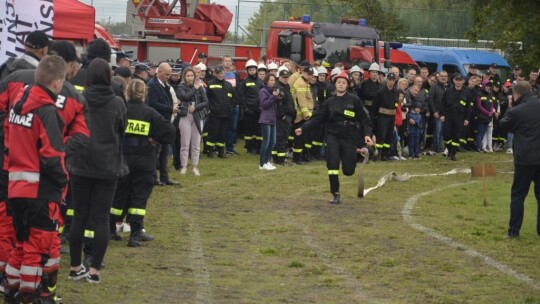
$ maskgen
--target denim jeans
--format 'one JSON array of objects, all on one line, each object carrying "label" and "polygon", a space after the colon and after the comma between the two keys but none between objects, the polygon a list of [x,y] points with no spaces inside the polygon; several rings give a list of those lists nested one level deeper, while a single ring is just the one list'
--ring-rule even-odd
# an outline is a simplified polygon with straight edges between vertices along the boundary
[{"label": "denim jeans", "polygon": [[478,151],[482,149],[482,143],[484,135],[488,127],[489,123],[490,122],[479,122],[481,121],[477,122],[477,132],[475,144],[476,150]]},{"label": "denim jeans", "polygon": [[260,166],[262,166],[269,161],[273,148],[276,142],[276,126],[267,124],[261,124],[261,131],[263,139],[261,146],[260,153]]},{"label": "denim jeans", "polygon": [[441,144],[443,141],[443,124],[440,118],[436,118],[438,119],[435,119],[435,127],[433,131],[433,149],[436,153],[441,151]]},{"label": "denim jeans", "polygon": [[513,148],[513,140],[514,134],[512,133],[508,133],[507,138],[507,149],[509,149]]},{"label": "denim jeans", "polygon": [[232,113],[228,133],[227,131],[226,146],[226,151],[230,152],[234,151],[234,145],[236,138],[236,132],[239,115],[239,108],[238,106],[234,106]]}]

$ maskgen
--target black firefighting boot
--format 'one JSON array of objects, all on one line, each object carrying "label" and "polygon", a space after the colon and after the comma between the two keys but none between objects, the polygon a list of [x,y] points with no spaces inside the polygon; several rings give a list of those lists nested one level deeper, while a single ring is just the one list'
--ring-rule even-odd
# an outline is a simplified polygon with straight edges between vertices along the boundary
[{"label": "black firefighting boot", "polygon": [[333,199],[328,203],[333,204],[339,204],[341,203],[340,194],[336,192],[337,193],[333,193]]},{"label": "black firefighting boot", "polygon": [[221,158],[228,158],[227,154],[225,152],[225,148],[223,147],[219,147],[218,152],[218,157]]}]

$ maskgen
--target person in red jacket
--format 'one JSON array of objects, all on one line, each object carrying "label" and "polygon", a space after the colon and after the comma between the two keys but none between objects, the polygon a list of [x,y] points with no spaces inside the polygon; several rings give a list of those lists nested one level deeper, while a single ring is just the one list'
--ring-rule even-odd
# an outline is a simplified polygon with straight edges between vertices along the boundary
[{"label": "person in red jacket", "polygon": [[[60,252],[51,252],[57,250],[58,227],[60,218],[60,203],[64,189],[67,183],[67,174],[64,162],[64,148],[62,132],[64,123],[57,111],[55,101],[62,88],[67,68],[65,61],[60,56],[45,56],[39,64],[35,72],[35,85],[25,87],[20,93],[9,113],[5,129],[5,138],[7,158],[7,168],[9,173],[7,209],[12,214],[16,235],[16,246],[12,251],[6,268],[5,303],[53,303],[59,264],[53,257],[58,257]],[[48,272],[47,281],[42,283],[42,274],[46,268]],[[43,287],[47,287],[49,291],[42,294]],[[49,265],[56,265],[56,269],[50,269]],[[18,293],[17,300],[14,296]]]},{"label": "person in red jacket", "polygon": [[[62,90],[58,95],[56,102],[58,111],[64,122],[64,128],[62,132],[66,146],[66,158],[75,153],[87,145],[90,132],[88,129],[88,115],[85,101],[81,94],[75,89],[71,83],[64,81]],[[0,283],[1,285],[10,252],[15,244],[15,233],[11,217],[7,215],[5,202],[7,198],[7,187],[8,179],[7,168],[2,168],[3,158],[0,158],[0,277]],[[34,78],[35,70],[28,69],[26,70],[16,71],[12,73],[0,83],[0,120],[3,122],[10,106],[16,101],[17,96],[24,86],[34,84]],[[76,74],[80,66],[78,57],[75,48],[71,43],[64,41],[59,41],[51,45],[49,49],[50,53],[61,56],[67,64],[67,69],[66,80],[68,80]],[[4,137],[3,128],[0,128],[0,151],[3,151]],[[63,209],[62,217],[65,221],[66,212]],[[65,202],[68,202],[70,195],[68,195]],[[69,208],[66,213],[70,214]],[[53,269],[56,266],[51,265]],[[73,211],[71,208],[71,215]]]}]

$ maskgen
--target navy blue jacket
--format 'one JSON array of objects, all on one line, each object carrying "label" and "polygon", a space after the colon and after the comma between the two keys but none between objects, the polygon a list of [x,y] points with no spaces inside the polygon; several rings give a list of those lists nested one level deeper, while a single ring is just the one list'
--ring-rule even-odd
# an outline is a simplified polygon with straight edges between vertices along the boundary
[{"label": "navy blue jacket", "polygon": [[153,108],[159,113],[167,120],[170,121],[172,116],[173,108],[173,101],[169,83],[165,82],[165,86],[161,85],[157,77],[153,77],[153,78],[149,80],[147,84],[148,88],[148,93],[147,97],[146,102],[149,106]]}]

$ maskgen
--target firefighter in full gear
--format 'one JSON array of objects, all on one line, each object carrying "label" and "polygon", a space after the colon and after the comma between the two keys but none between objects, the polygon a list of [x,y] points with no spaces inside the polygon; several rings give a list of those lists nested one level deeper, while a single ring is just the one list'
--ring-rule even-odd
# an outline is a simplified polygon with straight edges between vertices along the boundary
[{"label": "firefighter in full gear", "polygon": [[[61,57],[57,56],[43,57],[36,70],[35,85],[27,86],[19,95],[9,113],[5,128],[6,147],[8,161],[7,168],[9,173],[7,209],[13,216],[13,223],[16,234],[16,246],[12,251],[6,268],[5,303],[55,303],[54,296],[59,266],[59,244],[58,229],[61,222],[60,215],[60,203],[68,180],[64,160],[65,155],[62,131],[64,127],[64,123],[56,108],[57,95],[61,90],[66,77],[67,65]],[[49,292],[41,293],[45,287]],[[14,297],[18,292],[18,298]]]},{"label": "firefighter in full gear", "polygon": [[261,137],[261,131],[258,121],[260,114],[260,110],[259,93],[262,83],[257,75],[257,63],[251,59],[246,62],[247,77],[240,85],[238,91],[238,102],[239,102],[243,112],[243,124],[245,147],[249,154],[257,154],[259,150],[257,147],[257,138]]},{"label": "firefighter in full gear", "polygon": [[[317,68],[318,75],[317,78],[316,87],[317,97],[315,101],[314,114],[318,111],[329,96],[327,89],[328,82],[326,80],[328,73],[327,69],[321,66]],[[322,159],[324,154],[323,148],[324,146],[326,134],[326,128],[325,124],[317,127],[312,130],[312,153],[311,157],[317,160]]]},{"label": "firefighter in full gear", "polygon": [[294,131],[298,135],[326,122],[328,129],[326,158],[331,192],[334,198],[329,203],[338,204],[341,202],[339,183],[339,168],[341,162],[343,174],[347,176],[353,175],[355,171],[356,165],[358,143],[356,140],[360,129],[364,130],[363,138],[365,142],[369,147],[373,144],[370,137],[371,131],[371,125],[369,117],[363,105],[358,97],[347,92],[349,85],[349,79],[347,73],[341,73],[335,79],[336,95],[328,98],[327,102],[323,104],[320,110],[314,114],[312,118]]},{"label": "firefighter in full gear", "polygon": [[116,234],[116,222],[121,221],[123,210],[127,208],[128,212],[127,220],[131,227],[130,237],[128,243],[128,247],[138,247],[142,241],[150,241],[155,238],[147,234],[142,228],[143,220],[146,213],[146,206],[153,189],[153,174],[155,166],[154,146],[156,142],[169,144],[173,142],[175,137],[175,128],[155,110],[144,103],[147,92],[146,84],[140,80],[133,80],[127,87],[127,114],[128,122],[123,140],[123,153],[129,169],[129,174],[119,179],[111,209],[110,226],[111,235]]},{"label": "firefighter in full gear", "polygon": [[465,78],[460,74],[455,74],[452,80],[455,85],[446,90],[443,95],[439,112],[441,120],[444,124],[444,136],[446,146],[448,149],[448,153],[447,157],[456,162],[456,154],[460,146],[460,135],[461,137],[463,127],[469,124],[471,97],[468,91],[468,88],[464,86]]},{"label": "firefighter in full gear", "polygon": [[[372,113],[372,109],[373,101],[375,97],[381,88],[381,84],[379,81],[379,73],[380,69],[378,63],[372,63],[369,68],[369,72],[370,78],[362,82],[359,96],[369,113]],[[373,116],[372,118],[372,124],[373,122]]]},{"label": "firefighter in full gear", "polygon": [[[291,91],[294,92],[293,96],[295,99],[296,116],[294,120],[293,128],[296,129],[300,128],[312,115],[314,107],[314,100],[310,88],[309,79],[313,76],[314,72],[312,67],[305,67],[300,78],[295,83]],[[299,135],[295,134],[293,146],[293,161],[297,164],[303,164],[302,157],[305,146],[307,144],[311,146],[311,136],[310,132],[306,132]]]},{"label": "firefighter in full gear", "polygon": [[214,71],[214,77],[216,78],[208,83],[207,94],[210,105],[209,123],[210,127],[208,137],[207,145],[209,148],[208,157],[212,158],[217,152],[218,158],[227,158],[225,151],[225,143],[230,119],[233,108],[235,104],[235,94],[234,89],[230,83],[224,79],[224,70],[223,66],[217,66]]},{"label": "firefighter in full gear", "polygon": [[274,162],[279,165],[288,165],[285,159],[288,145],[288,139],[291,129],[292,121],[296,114],[293,97],[290,91],[289,85],[287,81],[290,75],[289,69],[282,69],[279,73],[278,81],[276,84],[276,89],[279,89],[281,98],[281,103],[278,103],[276,114],[276,137],[275,154],[273,150]]},{"label": "firefighter in full gear", "polygon": [[378,149],[381,161],[388,161],[390,148],[393,141],[393,134],[398,97],[399,97],[394,85],[396,81],[396,75],[393,73],[388,73],[386,83],[378,92],[373,101],[372,112],[370,113],[374,118],[374,133],[376,137],[376,142],[375,147]]}]

